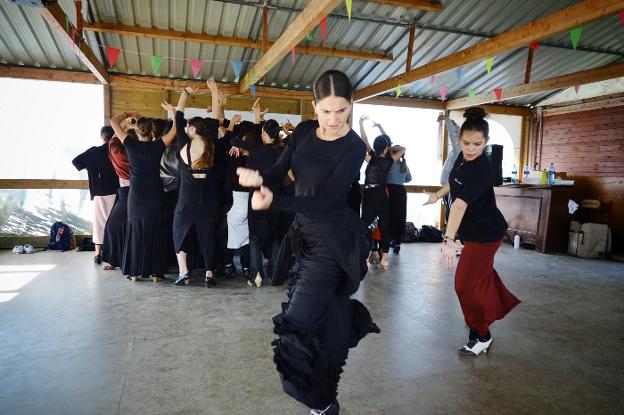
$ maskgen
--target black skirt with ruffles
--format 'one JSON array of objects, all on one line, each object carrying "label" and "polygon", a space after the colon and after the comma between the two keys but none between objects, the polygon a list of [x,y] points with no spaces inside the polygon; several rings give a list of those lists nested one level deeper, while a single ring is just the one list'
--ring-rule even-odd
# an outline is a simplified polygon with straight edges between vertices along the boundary
[{"label": "black skirt with ruffles", "polygon": [[281,258],[286,259],[291,255],[296,256],[295,275],[289,287],[289,301],[282,304],[282,312],[273,318],[277,339],[273,341],[274,359],[286,393],[311,408],[325,408],[337,399],[339,379],[348,356],[348,349],[356,346],[368,333],[380,333],[365,305],[356,300],[350,299],[350,295],[357,291],[360,281],[365,274],[365,261],[368,249],[359,219],[350,209],[339,212],[328,212],[312,217],[298,214],[282,246]]},{"label": "black skirt with ruffles", "polygon": [[105,226],[105,232],[102,253],[102,260],[107,263],[115,267],[121,267],[124,257],[124,249],[128,207],[127,203],[129,186],[121,187],[117,190],[117,197]]}]

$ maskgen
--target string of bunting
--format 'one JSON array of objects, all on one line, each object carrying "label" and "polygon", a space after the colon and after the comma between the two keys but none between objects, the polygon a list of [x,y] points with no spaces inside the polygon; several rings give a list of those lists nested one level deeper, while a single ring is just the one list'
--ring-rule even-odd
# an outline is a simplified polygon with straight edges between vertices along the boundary
[{"label": "string of bunting", "polygon": [[[570,30],[570,39],[575,52],[577,48],[581,37],[583,27],[577,27]],[[485,62],[487,76],[490,75],[494,64],[495,56],[487,58]],[[445,101],[449,91],[448,85],[440,85],[439,90],[441,100]],[[412,83],[409,88],[415,94],[418,90],[424,84],[423,79]],[[493,91],[496,97],[497,102],[501,101],[503,97],[503,88],[495,88]],[[463,74],[463,67],[459,67],[454,70],[455,72],[456,81],[461,81]],[[538,48],[540,42],[536,41],[532,41],[528,46],[529,48],[534,50]],[[468,89],[468,97],[472,99],[476,99],[476,91],[472,89]],[[433,74],[429,79],[430,86],[435,86],[437,74]],[[397,99],[402,93],[401,85],[397,85],[395,93]],[[619,19],[622,26],[624,29],[624,11],[619,13]],[[577,95],[580,89],[580,85],[575,85],[574,88]],[[465,89],[457,88],[456,91],[465,91]]]}]

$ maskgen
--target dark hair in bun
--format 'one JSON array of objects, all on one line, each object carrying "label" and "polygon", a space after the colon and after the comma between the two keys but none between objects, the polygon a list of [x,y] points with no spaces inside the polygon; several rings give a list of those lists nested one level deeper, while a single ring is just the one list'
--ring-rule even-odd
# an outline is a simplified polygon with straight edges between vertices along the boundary
[{"label": "dark hair in bun", "polygon": [[466,119],[462,125],[460,131],[460,136],[466,131],[476,131],[481,132],[486,139],[488,138],[489,134],[489,126],[488,122],[484,119],[487,115],[486,111],[481,107],[471,107],[466,109],[463,115]]}]

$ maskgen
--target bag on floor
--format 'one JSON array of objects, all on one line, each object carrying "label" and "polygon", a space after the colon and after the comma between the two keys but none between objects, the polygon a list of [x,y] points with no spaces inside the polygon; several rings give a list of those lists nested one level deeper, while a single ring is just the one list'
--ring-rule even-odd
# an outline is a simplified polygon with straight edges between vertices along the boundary
[{"label": "bag on floor", "polygon": [[430,225],[424,225],[420,228],[419,235],[420,235],[419,242],[431,242],[438,243],[443,241],[442,231],[435,227]]},{"label": "bag on floor", "polygon": [[568,245],[567,254],[573,256],[577,256],[578,252],[578,247],[581,227],[581,223],[576,221],[571,221],[570,225]]},{"label": "bag on floor", "polygon": [[611,232],[607,224],[586,223],[581,226],[579,234],[577,256],[584,258],[605,258],[611,251]]},{"label": "bag on floor", "polygon": [[418,242],[420,239],[419,231],[416,227],[413,222],[406,222],[406,228],[405,233],[402,240],[403,243],[409,243]]},{"label": "bag on floor", "polygon": [[69,226],[60,221],[54,223],[51,228],[50,233],[50,239],[46,249],[51,250],[56,250],[67,251],[72,249],[72,242],[73,234]]},{"label": "bag on floor", "polygon": [[81,252],[84,251],[95,251],[95,245],[92,240],[91,238],[85,237],[77,245],[77,251]]}]

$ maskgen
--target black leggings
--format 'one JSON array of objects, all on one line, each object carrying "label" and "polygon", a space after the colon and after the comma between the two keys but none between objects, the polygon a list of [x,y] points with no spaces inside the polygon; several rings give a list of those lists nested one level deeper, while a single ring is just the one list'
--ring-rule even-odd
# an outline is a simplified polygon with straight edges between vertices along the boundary
[{"label": "black leggings", "polygon": [[[378,226],[381,233],[381,248],[383,253],[388,253],[390,244],[390,231],[389,226],[390,206],[389,199],[386,194],[385,186],[379,186],[371,188],[365,188],[363,193],[362,206],[362,215],[361,217],[363,225],[368,228],[377,216],[379,219]],[[372,247],[372,229],[367,230],[367,238]]]},{"label": "black leggings", "polygon": [[[211,220],[202,220],[202,218],[198,218],[186,234],[182,245],[177,253],[181,251],[187,252],[192,251],[193,239],[193,227],[196,232],[197,240],[197,245],[199,256],[203,259],[205,271],[214,271],[215,243],[215,223]],[[176,224],[175,217],[174,219],[174,228]],[[189,269],[193,268],[189,264]]]},{"label": "black leggings", "polygon": [[233,258],[238,251],[240,257],[240,261],[242,269],[245,270],[250,268],[250,244],[246,244],[238,249],[227,249],[227,256],[225,266],[229,266],[233,264]]},{"label": "black leggings", "polygon": [[390,213],[389,219],[390,237],[395,245],[400,245],[405,233],[407,195],[404,185],[389,184],[387,185],[389,193]]}]

